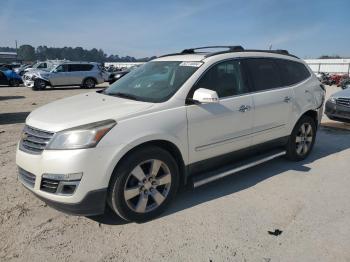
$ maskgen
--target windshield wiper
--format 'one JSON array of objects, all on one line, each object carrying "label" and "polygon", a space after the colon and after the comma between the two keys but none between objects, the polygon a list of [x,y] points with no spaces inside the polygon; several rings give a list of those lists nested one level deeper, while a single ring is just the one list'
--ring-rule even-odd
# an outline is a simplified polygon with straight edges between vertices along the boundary
[{"label": "windshield wiper", "polygon": [[125,98],[133,100],[138,100],[138,98],[136,96],[129,94],[118,92],[116,93],[107,93],[107,95],[115,96],[123,98]]}]

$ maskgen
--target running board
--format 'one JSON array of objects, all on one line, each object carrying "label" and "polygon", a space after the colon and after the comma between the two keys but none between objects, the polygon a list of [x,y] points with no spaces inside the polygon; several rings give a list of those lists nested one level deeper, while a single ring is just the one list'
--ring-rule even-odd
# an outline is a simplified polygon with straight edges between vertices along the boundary
[{"label": "running board", "polygon": [[220,169],[217,172],[213,171],[196,176],[192,178],[194,188],[196,188],[208,183],[209,183],[227,176],[234,174],[238,172],[258,165],[276,158],[285,155],[287,151],[275,150],[268,153],[258,155],[248,159],[245,159],[234,164]]}]

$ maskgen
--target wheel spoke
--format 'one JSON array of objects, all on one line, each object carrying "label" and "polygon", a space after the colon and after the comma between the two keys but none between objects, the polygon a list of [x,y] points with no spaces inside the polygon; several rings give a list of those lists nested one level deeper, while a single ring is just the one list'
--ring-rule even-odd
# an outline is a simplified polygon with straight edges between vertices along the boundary
[{"label": "wheel spoke", "polygon": [[135,187],[127,189],[124,192],[125,201],[126,200],[128,200],[133,198],[140,194],[140,190],[139,187]]},{"label": "wheel spoke", "polygon": [[156,189],[154,189],[152,193],[151,194],[151,195],[156,203],[159,205],[164,201],[165,197]]},{"label": "wheel spoke", "polygon": [[157,179],[156,180],[158,185],[160,185],[169,184],[171,181],[171,174],[166,174],[161,177]]},{"label": "wheel spoke", "polygon": [[304,144],[303,147],[303,154],[306,154],[308,152],[308,148],[307,144]]},{"label": "wheel spoke", "polygon": [[303,149],[303,145],[299,144],[297,147],[297,153],[300,155],[301,154]]},{"label": "wheel spoke", "polygon": [[312,129],[311,125],[307,125],[306,134],[309,135],[311,133]]},{"label": "wheel spoke", "polygon": [[136,207],[136,212],[144,213],[146,210],[148,199],[148,195],[141,193],[137,204]]},{"label": "wheel spoke", "polygon": [[152,163],[151,170],[150,174],[153,176],[156,176],[158,173],[161,166],[161,164],[162,162],[158,160],[153,160]]},{"label": "wheel spoke", "polygon": [[296,143],[300,143],[302,138],[300,137],[302,136],[296,136]]},{"label": "wheel spoke", "polygon": [[305,124],[301,125],[301,133],[304,134],[305,134],[306,130],[305,129]]},{"label": "wheel spoke", "polygon": [[306,138],[306,141],[310,143],[313,141],[313,137],[311,136],[310,136]]},{"label": "wheel spoke", "polygon": [[146,178],[146,176],[144,172],[140,166],[139,164],[135,169],[131,172],[134,177],[135,177],[140,181],[141,181]]}]

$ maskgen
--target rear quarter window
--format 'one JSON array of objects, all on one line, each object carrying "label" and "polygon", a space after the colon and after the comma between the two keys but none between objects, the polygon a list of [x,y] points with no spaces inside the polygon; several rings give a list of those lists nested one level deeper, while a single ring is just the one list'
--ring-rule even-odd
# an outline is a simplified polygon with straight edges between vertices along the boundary
[{"label": "rear quarter window", "polygon": [[311,75],[309,71],[304,64],[297,62],[288,60],[280,59],[276,59],[276,63],[280,66],[279,67],[281,74],[284,87],[285,86],[293,85],[303,81],[310,77]]}]

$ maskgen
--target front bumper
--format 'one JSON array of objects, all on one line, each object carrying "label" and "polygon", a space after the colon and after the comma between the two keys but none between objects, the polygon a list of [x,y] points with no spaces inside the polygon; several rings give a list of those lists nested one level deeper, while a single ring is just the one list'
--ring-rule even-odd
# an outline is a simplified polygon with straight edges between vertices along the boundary
[{"label": "front bumper", "polygon": [[[111,173],[113,172],[112,157],[116,149],[112,147],[105,147],[103,148],[98,148],[71,150],[45,150],[36,155],[24,152],[17,148],[16,161],[19,168],[32,175],[32,183],[29,187],[19,176],[19,179],[25,187],[50,206],[69,214],[82,215],[90,215],[103,214],[106,201],[106,194]],[[71,174],[74,173],[83,173],[82,177],[78,185],[73,194],[69,195],[64,195],[56,193],[51,193],[44,190],[43,186],[44,174]]]},{"label": "front bumper", "polygon": [[325,114],[331,119],[346,122],[350,122],[350,107],[342,106],[343,105],[338,105],[334,103],[327,101],[325,108]]},{"label": "front bumper", "polygon": [[96,190],[88,192],[84,198],[78,203],[64,203],[51,200],[43,197],[37,194],[32,191],[33,194],[49,206],[57,210],[70,215],[87,216],[99,215],[104,213],[105,209],[107,192],[107,188],[104,189]]}]

